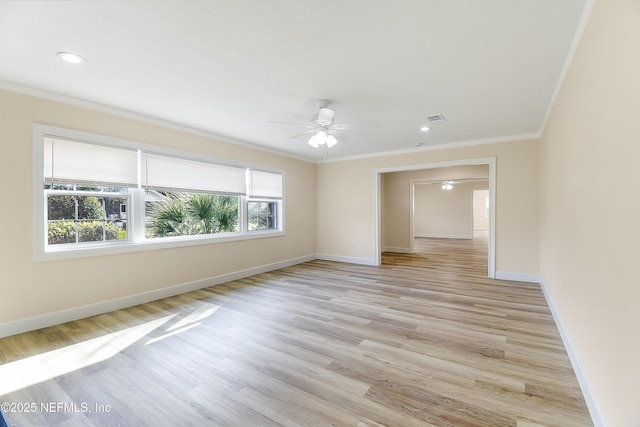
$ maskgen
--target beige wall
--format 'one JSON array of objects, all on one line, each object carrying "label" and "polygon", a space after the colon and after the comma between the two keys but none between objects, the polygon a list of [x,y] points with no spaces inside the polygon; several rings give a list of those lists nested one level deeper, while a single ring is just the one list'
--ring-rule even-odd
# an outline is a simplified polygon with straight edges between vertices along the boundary
[{"label": "beige wall", "polygon": [[381,201],[380,205],[382,216],[380,224],[382,233],[381,244],[383,251],[406,252],[410,251],[411,230],[410,225],[411,206],[410,193],[410,181],[412,177],[417,171],[406,172],[386,173],[381,175],[384,185],[381,186]]},{"label": "beige wall", "polygon": [[[0,323],[12,321],[137,294],[229,273],[315,254],[315,164],[217,141],[209,138],[34,97],[0,90],[0,179],[5,189],[0,208],[0,222],[3,226],[0,244],[0,270],[1,298]],[[60,261],[40,263],[33,262],[32,126],[38,123],[94,133],[224,158],[244,161],[284,169],[286,174],[285,193],[286,236],[251,240]]]},{"label": "beige wall", "polygon": [[[432,151],[425,151],[375,158],[321,164],[317,165],[317,253],[372,261],[376,259],[375,240],[376,225],[374,184],[376,168],[395,167],[493,156],[497,158],[496,237],[496,269],[502,271],[537,274],[539,266],[538,229],[539,200],[538,195],[538,141],[529,140]],[[393,246],[388,233],[385,237],[387,246]],[[385,194],[385,204],[390,205],[389,194]]]},{"label": "beige wall", "polygon": [[543,280],[560,320],[607,424],[613,426],[639,426],[640,422],[640,264],[640,131],[639,125],[640,77],[640,4],[636,1],[598,1],[594,8],[554,107],[541,141],[541,271]]},{"label": "beige wall", "polygon": [[474,190],[488,188],[488,182],[467,182],[453,185],[453,189],[445,191],[441,189],[440,185],[426,184],[415,186],[414,199],[414,236],[432,237],[473,238],[474,213],[473,208],[474,201],[473,194]]}]

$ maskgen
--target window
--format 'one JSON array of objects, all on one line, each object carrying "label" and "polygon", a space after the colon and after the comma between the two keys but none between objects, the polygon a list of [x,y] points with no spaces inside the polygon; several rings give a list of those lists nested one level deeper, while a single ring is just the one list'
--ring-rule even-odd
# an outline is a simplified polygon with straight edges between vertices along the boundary
[{"label": "window", "polygon": [[90,187],[83,187],[71,184],[53,185],[45,183],[45,196],[47,200],[47,245],[53,245],[75,243],[112,241],[117,240],[127,240],[126,223],[126,208],[129,203],[129,199],[126,188]]},{"label": "window", "polygon": [[146,238],[157,238],[177,236],[187,236],[226,233],[235,233],[239,231],[240,198],[238,196],[212,193],[202,193],[155,191],[146,191],[145,210]]},{"label": "window", "polygon": [[242,231],[241,214],[242,196],[246,195],[246,181],[247,169],[147,153],[141,153],[141,181],[145,191],[145,238],[154,238],[203,235],[226,233],[238,233]]},{"label": "window", "polygon": [[158,248],[219,242],[283,234],[283,173],[279,171],[203,157],[197,158],[189,154],[138,143],[34,124],[34,195],[36,238],[36,260],[47,260]]},{"label": "window", "polygon": [[248,201],[248,229],[249,231],[277,229],[278,225],[277,220],[277,203],[270,201]]},{"label": "window", "polygon": [[278,206],[278,202],[282,197],[282,175],[254,170],[250,170],[248,174],[248,192],[250,199],[248,202],[248,229],[250,232],[262,230],[273,230],[278,229],[279,225],[278,218],[279,211]]}]

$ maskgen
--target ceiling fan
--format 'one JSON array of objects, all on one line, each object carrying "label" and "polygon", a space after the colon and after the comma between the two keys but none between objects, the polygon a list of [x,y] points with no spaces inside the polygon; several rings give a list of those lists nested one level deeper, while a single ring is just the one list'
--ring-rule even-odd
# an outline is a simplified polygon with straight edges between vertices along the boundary
[{"label": "ceiling fan", "polygon": [[303,132],[289,137],[290,140],[304,135],[311,134],[308,144],[315,148],[319,147],[326,144],[329,148],[333,146],[338,142],[336,135],[338,135],[342,141],[348,139],[342,131],[349,129],[349,125],[342,123],[336,123],[334,119],[334,110],[329,108],[329,101],[322,99],[315,102],[319,111],[311,117],[309,123],[296,123],[273,121],[268,122],[273,123],[290,125],[308,129]]}]

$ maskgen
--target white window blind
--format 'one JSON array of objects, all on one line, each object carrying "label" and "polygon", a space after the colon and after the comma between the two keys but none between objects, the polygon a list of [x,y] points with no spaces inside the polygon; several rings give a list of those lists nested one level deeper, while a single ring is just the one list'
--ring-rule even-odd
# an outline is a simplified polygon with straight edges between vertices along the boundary
[{"label": "white window blind", "polygon": [[142,160],[142,185],[148,188],[177,189],[196,191],[205,191],[236,194],[243,194],[246,190],[245,177],[246,173],[244,168],[227,166],[143,153]]},{"label": "white window blind", "polygon": [[249,170],[249,197],[282,198],[282,174],[278,173],[267,172],[254,170]]},{"label": "white window blind", "polygon": [[50,137],[44,137],[44,176],[46,180],[60,182],[85,183],[92,184],[103,183],[131,186],[137,185],[137,151],[104,146]]}]

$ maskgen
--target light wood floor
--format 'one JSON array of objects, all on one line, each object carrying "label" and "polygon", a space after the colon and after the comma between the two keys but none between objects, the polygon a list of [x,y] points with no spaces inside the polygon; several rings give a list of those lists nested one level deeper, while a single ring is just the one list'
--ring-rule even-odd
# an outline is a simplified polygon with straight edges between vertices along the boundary
[{"label": "light wood floor", "polygon": [[0,340],[0,401],[35,412],[6,412],[8,423],[21,426],[49,425],[64,426],[359,426],[584,426],[592,424],[571,365],[538,285],[486,279],[486,239],[461,241],[416,239],[416,254],[384,254],[382,267],[315,261],[147,304]]}]

